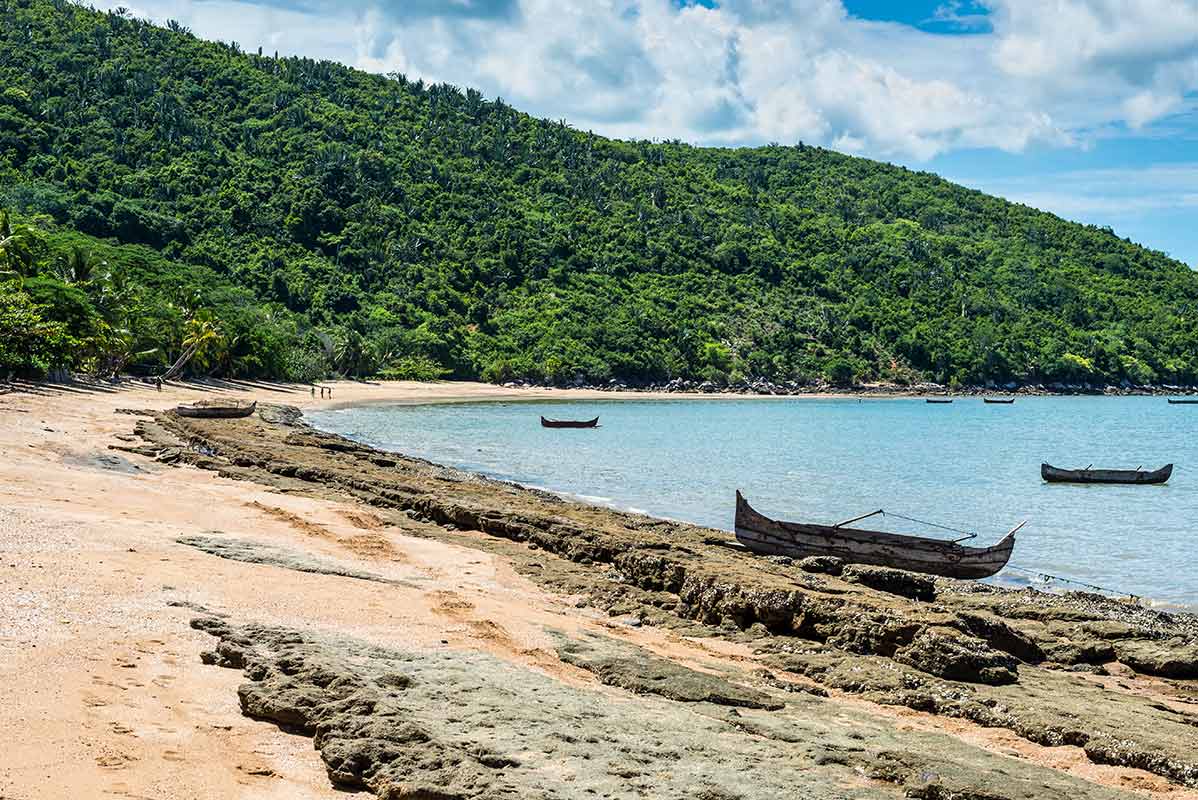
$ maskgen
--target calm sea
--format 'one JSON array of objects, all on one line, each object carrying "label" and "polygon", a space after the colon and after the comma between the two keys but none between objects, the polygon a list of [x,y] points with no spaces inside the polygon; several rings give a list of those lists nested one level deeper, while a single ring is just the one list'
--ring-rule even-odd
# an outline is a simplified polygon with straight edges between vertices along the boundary
[{"label": "calm sea", "polygon": [[[1010,565],[996,580],[1010,584],[1043,583],[1042,572],[1173,605],[1198,606],[1198,406],[1169,406],[1163,398],[1020,398],[1014,405],[986,405],[979,399],[957,399],[952,405],[930,405],[915,399],[856,400],[752,399],[485,403],[351,408],[310,414],[315,425],[379,447],[566,494],[587,501],[731,530],[735,490],[739,488],[760,512],[780,518],[831,523],[878,509],[978,533],[970,544],[989,545],[1025,518]],[[1156,468],[1173,461],[1173,479],[1165,486],[1077,486],[1042,483],[1038,470],[1042,460],[1063,467]],[[868,520],[870,527],[944,538],[955,534],[889,517]],[[539,418],[601,418],[599,429],[550,431],[539,426]],[[1055,588],[1082,588],[1055,582]]]}]

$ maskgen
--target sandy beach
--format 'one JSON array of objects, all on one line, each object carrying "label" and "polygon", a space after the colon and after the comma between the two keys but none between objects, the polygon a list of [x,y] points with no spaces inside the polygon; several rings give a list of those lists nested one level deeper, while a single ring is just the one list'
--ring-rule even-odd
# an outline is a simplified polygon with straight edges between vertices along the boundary
[{"label": "sandy beach", "polygon": [[[301,548],[331,547],[299,530],[282,511],[325,526],[335,536],[362,536],[360,519],[346,507],[282,497],[197,471],[166,469],[142,459],[126,460],[106,449],[131,431],[130,417],[114,414],[117,407],[164,408],[201,399],[250,396],[305,408],[371,402],[418,402],[499,398],[513,395],[485,384],[337,383],[330,399],[313,398],[305,387],[199,389],[128,384],[118,388],[39,386],[0,396],[0,552],[5,562],[0,573],[0,706],[7,753],[0,768],[0,797],[16,799],[115,795],[133,797],[337,797],[309,741],[281,734],[274,726],[245,720],[237,706],[235,674],[196,667],[206,637],[188,629],[189,608],[167,606],[171,601],[211,604],[258,619],[286,619],[359,632],[373,630],[381,641],[438,642],[446,624],[431,612],[437,600],[412,597],[384,605],[378,588],[316,578],[299,588],[292,574],[236,564],[190,552],[174,543],[177,536],[219,529],[277,537]],[[531,591],[493,559],[396,537],[388,563],[397,573],[457,571],[462,563],[476,562],[478,592],[492,595]]]},{"label": "sandy beach", "polygon": [[[1184,666],[1198,655],[1191,631],[1103,607],[1088,608],[1011,599],[938,586],[934,604],[843,578],[747,561],[689,526],[643,527],[614,512],[570,506],[366,453],[263,420],[183,427],[120,409],[162,411],[182,402],[226,396],[305,409],[363,404],[518,399],[618,399],[619,393],[495,387],[479,383],[333,383],[331,398],[298,386],[22,386],[0,397],[0,800],[105,797],[156,798],[337,798],[358,791],[394,797],[560,797],[573,780],[602,796],[676,797],[757,797],[756,790],[730,788],[747,761],[817,796],[1120,797],[1198,798],[1198,684]],[[319,699],[340,681],[389,703],[420,736],[362,732],[400,718],[336,709],[293,721],[295,695]],[[956,637],[964,624],[996,681],[937,670],[957,653],[925,661],[915,646],[925,637]],[[890,652],[866,643],[835,610],[856,603],[884,627],[893,619],[920,626]],[[731,586],[757,583],[794,603],[784,624],[768,616],[749,592],[730,611]],[[649,569],[668,569],[708,570],[705,599]],[[878,677],[849,682],[841,673],[888,675],[913,669],[933,702]],[[610,556],[640,538],[655,542],[655,562]],[[569,543],[565,529],[587,531],[588,553]],[[319,663],[338,679],[303,683]],[[380,740],[404,756],[387,761]],[[534,715],[529,697],[551,704]],[[1072,715],[1081,738],[1059,721]]]}]

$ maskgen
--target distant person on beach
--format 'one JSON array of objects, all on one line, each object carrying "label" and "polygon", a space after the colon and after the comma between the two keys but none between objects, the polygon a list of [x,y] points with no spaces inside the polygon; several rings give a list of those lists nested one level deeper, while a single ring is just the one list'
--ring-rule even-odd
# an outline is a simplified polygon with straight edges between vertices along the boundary
[{"label": "distant person on beach", "polygon": [[160,376],[156,376],[155,378],[156,390],[160,392],[162,391],[162,380]]}]

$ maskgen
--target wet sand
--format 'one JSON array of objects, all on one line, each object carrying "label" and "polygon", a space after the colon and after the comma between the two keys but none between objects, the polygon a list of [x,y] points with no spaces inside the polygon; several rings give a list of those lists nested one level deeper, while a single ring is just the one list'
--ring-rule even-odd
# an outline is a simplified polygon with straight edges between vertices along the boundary
[{"label": "wet sand", "polygon": [[[139,417],[114,412],[119,408],[155,409],[222,394],[306,408],[363,403],[620,397],[608,392],[507,389],[479,384],[337,383],[324,401],[304,387],[251,385],[226,389],[130,386],[113,391],[38,386],[0,396],[0,723],[6,756],[0,760],[0,797],[9,800],[90,796],[298,798],[344,797],[310,738],[243,715],[238,696],[242,673],[201,663],[201,654],[215,647],[213,636],[189,626],[197,617],[331,635],[425,658],[483,658],[518,668],[568,699],[602,697],[629,710],[629,726],[645,724],[631,712],[661,707],[663,719],[693,708],[642,694],[619,665],[650,655],[755,692],[771,692],[758,673],[767,666],[779,680],[815,686],[805,718],[822,720],[821,736],[860,734],[887,747],[919,754],[926,734],[942,738],[950,765],[987,770],[1003,768],[1064,796],[1105,796],[1108,791],[1176,798],[1198,797],[1198,792],[1166,770],[1097,763],[1075,744],[1048,745],[969,718],[905,707],[893,697],[836,682],[807,663],[787,664],[792,634],[747,633],[717,615],[706,622],[674,613],[662,592],[606,596],[602,587],[620,582],[607,565],[599,579],[594,564],[383,504],[328,483],[291,484],[254,475],[172,464],[117,449],[145,443],[131,434]],[[1190,680],[1171,683],[1112,664],[1114,677],[1076,675],[1019,665],[1020,686],[1059,686],[1075,679],[1193,720],[1197,695]],[[874,777],[848,757],[811,768],[831,782],[852,779],[855,790],[895,797],[912,788],[892,776]],[[448,482],[440,494],[538,511],[533,498]],[[589,656],[561,658],[562,639],[599,642]],[[578,517],[617,536],[619,521],[589,510]],[[908,606],[870,595],[865,601],[891,613],[908,614]],[[242,548],[237,559],[195,546],[209,541]],[[788,712],[756,711],[762,720],[781,726]],[[1019,702],[1015,690],[997,687],[995,697],[994,702]],[[320,658],[340,657],[344,651],[320,639]],[[416,471],[404,480],[434,480]],[[704,725],[719,716],[704,710]]]}]

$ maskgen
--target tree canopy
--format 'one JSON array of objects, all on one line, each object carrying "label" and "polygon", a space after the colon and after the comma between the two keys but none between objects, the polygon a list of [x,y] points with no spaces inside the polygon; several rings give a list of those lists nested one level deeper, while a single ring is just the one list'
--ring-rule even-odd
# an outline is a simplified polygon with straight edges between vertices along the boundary
[{"label": "tree canopy", "polygon": [[[1114,235],[958,186],[933,175],[803,145],[732,149],[610,139],[526,115],[473,89],[370,74],[325,61],[241,52],[237,44],[205,43],[174,22],[164,27],[55,0],[0,0],[0,200],[18,231],[0,243],[0,367],[164,370],[201,337],[185,368],[195,373],[306,378],[327,374],[545,380],[775,379],[995,381],[1192,381],[1198,378],[1197,277],[1186,265]],[[42,343],[34,348],[8,336],[18,330]]]}]

